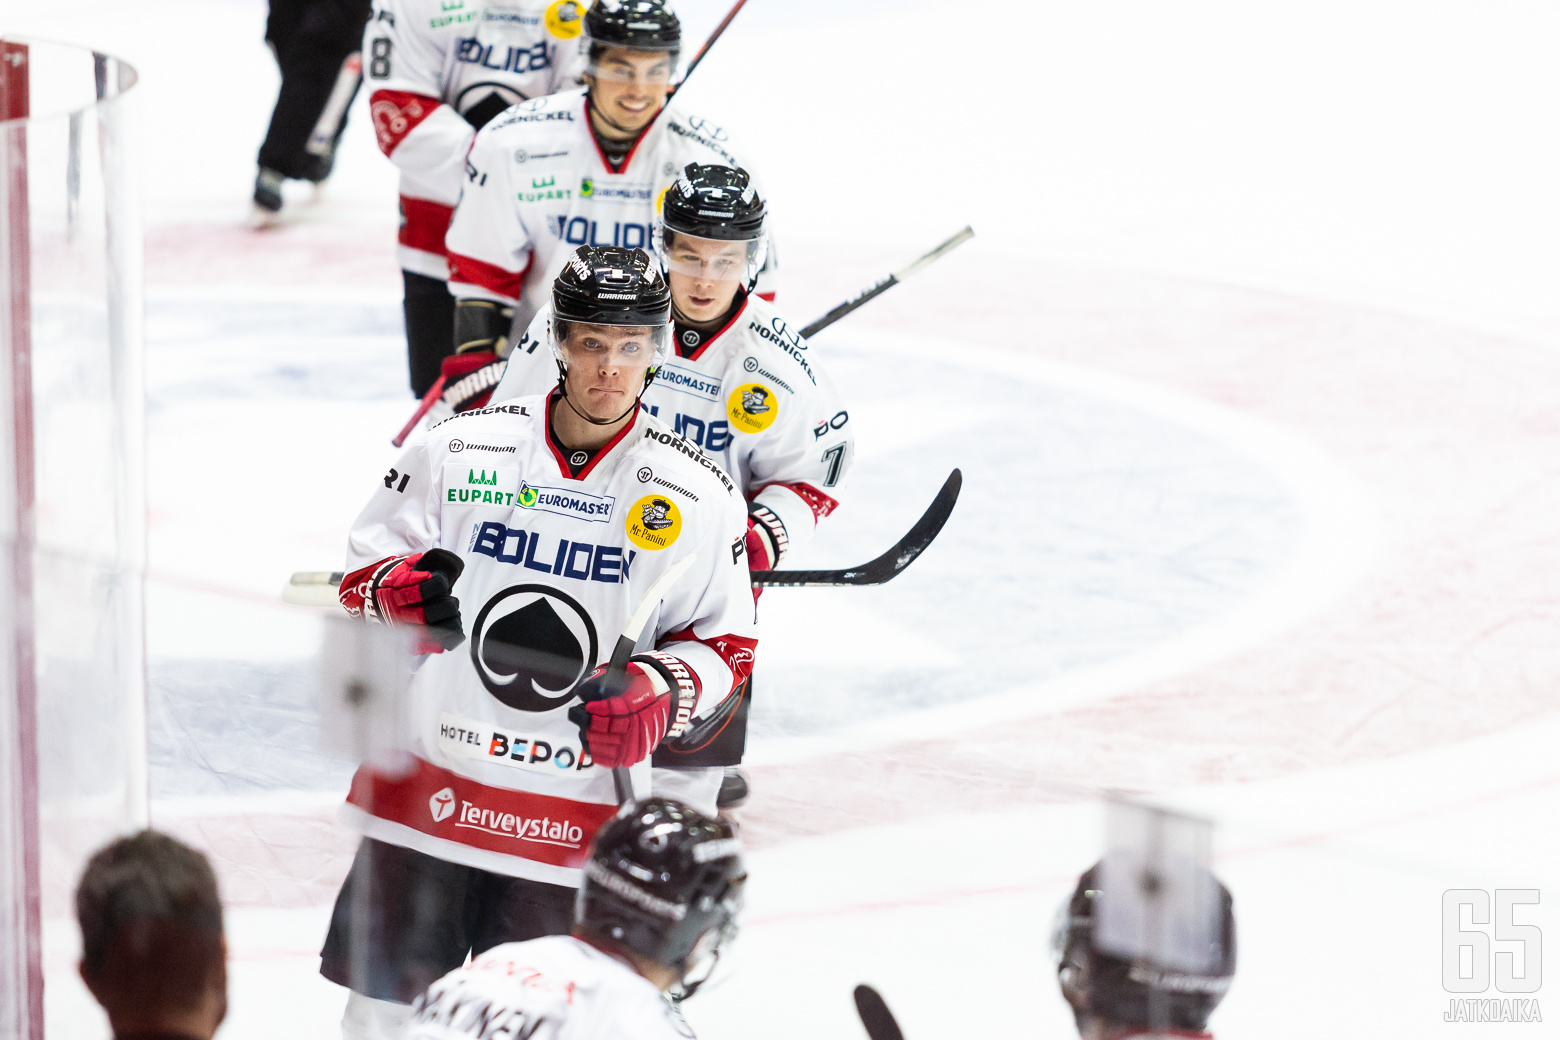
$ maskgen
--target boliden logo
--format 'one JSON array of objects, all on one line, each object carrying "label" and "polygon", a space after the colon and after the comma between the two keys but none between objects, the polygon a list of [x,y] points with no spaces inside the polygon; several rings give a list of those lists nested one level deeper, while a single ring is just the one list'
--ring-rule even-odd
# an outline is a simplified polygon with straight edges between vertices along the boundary
[{"label": "boliden logo", "polygon": [[498,561],[564,577],[613,584],[628,581],[636,554],[632,549],[625,554],[622,548],[560,539],[555,550],[543,544],[543,534],[507,527],[500,523],[488,521],[475,527],[469,552],[490,556]]},{"label": "boliden logo", "polygon": [[429,803],[430,812],[435,823],[441,822],[453,814],[456,799],[452,789],[447,787],[431,796]]},{"label": "boliden logo", "polygon": [[748,433],[759,433],[769,428],[778,416],[779,402],[774,392],[762,383],[745,383],[740,386],[727,398],[727,414],[733,427]]},{"label": "boliden logo", "polygon": [[678,507],[667,497],[658,494],[642,497],[629,510],[625,525],[626,532],[632,542],[644,549],[653,551],[662,549],[674,544],[681,532],[682,520]]},{"label": "boliden logo", "polygon": [[581,847],[584,839],[584,829],[566,819],[554,821],[547,817],[529,818],[482,808],[474,803],[462,801],[457,827],[481,830],[491,834],[577,849]]},{"label": "boliden logo", "polygon": [[576,599],[547,585],[526,584],[503,589],[484,604],[473,623],[469,652],[479,678],[493,697],[510,708],[526,712],[546,712],[558,707],[573,699],[573,687],[598,660],[599,639],[592,620]]}]

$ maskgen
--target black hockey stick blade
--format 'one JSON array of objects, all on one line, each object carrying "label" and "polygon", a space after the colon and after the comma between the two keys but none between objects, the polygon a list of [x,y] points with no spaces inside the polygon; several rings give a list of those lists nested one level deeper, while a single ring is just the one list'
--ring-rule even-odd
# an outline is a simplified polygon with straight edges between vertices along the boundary
[{"label": "black hockey stick blade", "polygon": [[894,286],[904,281],[926,266],[943,256],[974,236],[973,227],[967,226],[903,268],[890,274],[852,299],[842,302],[800,330],[802,338],[810,338]]},{"label": "black hockey stick blade", "polygon": [[932,543],[950,516],[959,495],[962,484],[962,472],[955,468],[920,519],[898,543],[874,560],[854,568],[840,570],[752,571],[751,585],[763,587],[814,587],[879,585],[890,580],[906,568]]},{"label": "black hockey stick blade", "polygon": [[897,1022],[881,996],[873,987],[862,983],[854,989],[853,995],[858,1014],[870,1040],[903,1040],[903,1035]]}]

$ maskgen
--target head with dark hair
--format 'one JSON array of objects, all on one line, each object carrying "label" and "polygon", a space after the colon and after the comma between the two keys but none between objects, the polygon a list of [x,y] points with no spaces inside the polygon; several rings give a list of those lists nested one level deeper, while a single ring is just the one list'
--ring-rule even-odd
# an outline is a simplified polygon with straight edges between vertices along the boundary
[{"label": "head with dark hair", "polygon": [[226,952],[221,905],[214,873],[204,855],[167,835],[147,830],[108,844],[90,859],[76,891],[76,913],[82,936],[81,976],[107,1013],[116,1034],[172,1032],[209,1038],[226,1013]]}]

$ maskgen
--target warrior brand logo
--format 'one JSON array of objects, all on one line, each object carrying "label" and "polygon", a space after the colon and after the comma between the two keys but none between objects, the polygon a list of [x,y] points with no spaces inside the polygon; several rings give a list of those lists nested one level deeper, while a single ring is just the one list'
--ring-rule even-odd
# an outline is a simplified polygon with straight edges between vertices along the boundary
[{"label": "warrior brand logo", "polygon": [[478,614],[472,628],[470,654],[478,675],[489,693],[506,706],[525,712],[546,712],[561,706],[571,699],[573,687],[597,661],[598,637],[592,620],[578,601],[556,589],[536,583],[509,587],[489,599]]},{"label": "warrior brand logo", "polygon": [[453,790],[447,787],[431,796],[429,803],[430,812],[435,823],[442,822],[453,814],[456,800]]},{"label": "warrior brand logo", "polygon": [[596,522],[607,522],[615,505],[615,496],[595,496],[564,489],[523,484],[517,500],[519,505],[528,509],[537,509],[573,518]]},{"label": "warrior brand logo", "polygon": [[696,330],[690,328],[684,331],[681,337],[684,346],[691,348],[698,346],[701,340],[701,334]]},{"label": "warrior brand logo", "polygon": [[531,153],[522,148],[515,151],[513,155],[514,161],[518,164],[523,164],[529,161],[537,161],[554,158],[566,157],[568,152],[564,151],[545,153]]},{"label": "warrior brand logo", "polygon": [[644,483],[649,482],[653,476],[653,471],[648,467],[641,467],[636,474],[639,482]]},{"label": "warrior brand logo", "polygon": [[645,436],[673,448],[697,463],[716,476],[729,493],[735,493],[734,485],[724,471],[697,448],[682,437],[664,433],[647,427]]}]

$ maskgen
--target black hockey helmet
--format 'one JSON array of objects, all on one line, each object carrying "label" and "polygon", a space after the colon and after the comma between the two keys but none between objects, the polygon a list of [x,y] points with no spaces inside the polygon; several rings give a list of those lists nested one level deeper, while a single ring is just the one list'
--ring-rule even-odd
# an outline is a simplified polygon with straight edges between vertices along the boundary
[{"label": "black hockey helmet", "polygon": [[662,221],[665,232],[676,232],[709,239],[730,240],[755,240],[763,237],[766,207],[745,169],[723,165],[690,163],[665,193],[662,210]]},{"label": "black hockey helmet", "polygon": [[554,282],[552,300],[555,319],[592,324],[619,326],[664,326],[670,323],[671,296],[663,278],[644,250],[607,246],[579,246],[567,261]]},{"label": "black hockey helmet", "polygon": [[[1072,1007],[1081,1032],[1087,1017],[1123,1025],[1167,1027],[1200,1032],[1232,983],[1236,964],[1235,928],[1232,897],[1225,885],[1208,875],[1217,889],[1216,948],[1208,952],[1213,967],[1202,974],[1167,970],[1140,959],[1131,960],[1105,954],[1096,948],[1094,937],[1099,902],[1101,867],[1099,863],[1082,874],[1071,897],[1059,910],[1051,942],[1063,996]],[[1166,1021],[1150,1021],[1156,1010]]]},{"label": "black hockey helmet", "polygon": [[597,832],[575,903],[575,924],[587,932],[680,971],[686,996],[709,974],[707,969],[697,981],[687,981],[689,970],[702,963],[711,968],[722,944],[734,936],[746,875],[741,846],[730,824],[704,815],[673,799],[654,797],[627,804]]},{"label": "black hockey helmet", "polygon": [[678,53],[681,48],[681,27],[678,17],[663,0],[595,0],[584,17],[584,33],[589,42],[592,65],[599,56],[597,48],[620,47],[634,50]]},{"label": "black hockey helmet", "polygon": [[751,288],[765,263],[767,240],[764,234],[766,207],[745,169],[721,165],[689,163],[665,193],[661,205],[660,231],[652,239],[662,269],[668,276],[674,271],[696,278],[740,281],[745,288]]}]

